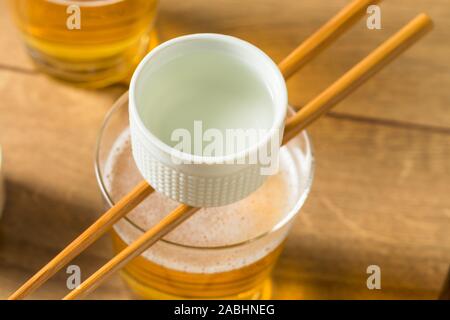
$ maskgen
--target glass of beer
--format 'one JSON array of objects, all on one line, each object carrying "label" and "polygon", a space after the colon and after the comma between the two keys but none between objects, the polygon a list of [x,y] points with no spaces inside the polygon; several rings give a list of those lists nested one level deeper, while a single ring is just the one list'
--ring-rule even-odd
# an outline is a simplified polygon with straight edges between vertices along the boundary
[{"label": "glass of beer", "polygon": [[[306,200],[313,178],[314,163],[311,144],[307,132],[303,132],[280,150],[280,169],[278,173],[269,177],[263,186],[246,198],[230,205],[219,207],[203,208],[142,254],[130,262],[120,273],[128,285],[139,297],[147,299],[267,299],[272,297],[272,284],[270,274],[279,256],[291,225]],[[126,93],[116,103],[106,117],[98,137],[95,166],[98,183],[108,209],[142,180],[131,154],[128,115],[128,97]],[[158,193],[154,192],[127,216],[116,224],[112,233],[113,246],[115,253],[119,252],[159,221],[179,204]]]},{"label": "glass of beer", "polygon": [[16,22],[22,34],[29,54],[40,69],[56,77],[74,84],[87,87],[101,87],[125,80],[130,76],[137,65],[147,52],[155,45],[157,40],[153,29],[157,5],[157,0],[83,0],[79,1],[63,0],[10,0],[9,3]]}]

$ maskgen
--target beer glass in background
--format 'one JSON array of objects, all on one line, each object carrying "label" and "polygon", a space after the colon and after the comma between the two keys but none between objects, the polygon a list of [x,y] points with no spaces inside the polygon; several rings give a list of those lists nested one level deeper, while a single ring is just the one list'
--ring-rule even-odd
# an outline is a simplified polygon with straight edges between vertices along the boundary
[{"label": "beer glass in background", "polygon": [[29,54],[40,69],[56,77],[80,86],[93,87],[103,87],[118,82],[128,80],[137,65],[144,56],[157,42],[154,26],[157,4],[157,0],[83,0],[79,1],[63,0],[10,0],[9,3],[16,22],[22,34]]},{"label": "beer glass in background", "polygon": [[[152,299],[267,299],[272,297],[272,284],[270,274],[282,250],[283,244],[291,225],[307,197],[313,178],[313,157],[310,141],[307,134],[304,132],[289,143],[281,155],[285,159],[281,162],[290,165],[291,184],[287,187],[278,183],[277,179],[270,177],[264,185],[248,198],[230,206],[219,207],[207,212],[202,209],[167,236],[128,264],[121,272],[122,277],[131,289],[141,298]],[[108,208],[112,205],[142,179],[131,156],[128,127],[128,100],[125,94],[113,107],[105,119],[98,138],[95,167],[98,183]],[[155,223],[162,218],[154,215],[166,214],[178,205],[172,201],[167,205],[161,205],[161,199],[168,199],[154,193],[124,219],[117,223],[112,231],[113,247],[116,254],[148,230],[149,226],[142,223],[146,216]],[[225,229],[235,236],[245,229],[238,226],[248,223],[258,231],[238,235],[239,241],[233,242],[222,241],[216,238],[213,242],[204,240],[207,246],[198,242],[215,232],[226,236]],[[281,210],[276,204],[280,197],[285,197],[287,204],[278,215],[272,215],[272,210]],[[114,176],[125,175],[122,180],[119,193],[114,191]],[[238,203],[249,203],[247,208]],[[204,221],[212,218],[213,223]],[[192,242],[192,234],[197,242]],[[254,220],[246,221],[247,216]],[[261,194],[263,188],[269,189]],[[172,237],[177,232],[179,237]]]}]

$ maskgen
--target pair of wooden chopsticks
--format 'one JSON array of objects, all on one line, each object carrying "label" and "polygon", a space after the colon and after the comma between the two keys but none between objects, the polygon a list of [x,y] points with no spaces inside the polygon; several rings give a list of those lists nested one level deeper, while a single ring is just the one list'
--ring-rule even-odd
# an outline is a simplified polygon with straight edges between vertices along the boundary
[{"label": "pair of wooden chopsticks", "polygon": [[[284,144],[349,94],[410,44],[431,25],[431,20],[425,14],[421,14],[414,19],[365,58],[305,106],[287,121],[283,140]],[[154,190],[145,182],[141,182],[132,191],[109,210],[92,225],[13,294],[8,299],[19,299],[23,298],[41,285],[60,269],[113,226],[113,224],[123,217],[149,195]],[[122,251],[70,293],[63,299],[74,299],[86,294],[93,290],[107,277],[121,268],[193,214],[200,209],[181,204],[173,211],[129,246]],[[326,44],[338,35],[359,16],[364,14],[366,7],[377,1],[357,0],[352,2],[298,47],[278,65],[286,79],[290,77]]]}]

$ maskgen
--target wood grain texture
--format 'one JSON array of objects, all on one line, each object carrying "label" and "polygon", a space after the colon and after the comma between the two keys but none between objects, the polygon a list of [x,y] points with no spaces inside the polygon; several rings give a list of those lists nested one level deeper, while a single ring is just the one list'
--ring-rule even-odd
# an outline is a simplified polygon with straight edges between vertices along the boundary
[{"label": "wood grain texture", "polygon": [[0,0],[0,17],[1,15],[0,24],[0,47],[2,51],[0,64],[0,68],[3,69],[26,74],[32,74],[36,73],[35,69],[31,60],[23,49],[19,32],[12,24],[12,16],[8,12],[9,7],[7,1],[8,0]]},{"label": "wood grain texture", "polygon": [[407,48],[419,40],[421,35],[428,31],[432,23],[429,17],[425,14],[419,14],[391,37],[385,40],[382,44],[372,51],[364,58],[358,62],[353,67],[301,108],[298,112],[286,121],[285,132],[283,138],[283,142],[288,141],[297,135],[312,124],[351,94],[354,91],[385,67],[390,62],[394,60]]},{"label": "wood grain texture", "polygon": [[167,234],[199,210],[199,208],[195,208],[184,204],[178,207],[167,215],[157,224],[148,230],[141,236],[121,251],[84,281],[76,288],[63,298],[66,300],[78,299],[83,297],[94,290],[104,281],[116,272],[122,269],[128,262],[142,254],[145,250]]},{"label": "wood grain texture", "polygon": [[[448,43],[450,28],[450,8],[446,0],[413,0],[409,1],[392,0],[382,2],[383,30],[369,32],[361,22],[306,66],[289,83],[290,102],[298,106],[303,105],[401,26],[421,11],[428,12],[435,22],[435,29],[417,45],[338,106],[336,110],[311,128],[317,165],[312,192],[288,239],[284,253],[274,274],[275,298],[436,298],[445,279],[450,262],[450,115],[448,108],[450,104],[450,47]],[[0,25],[5,32],[0,32],[0,142],[4,149],[7,190],[6,210],[0,224],[0,299],[8,296],[98,217],[103,208],[93,172],[93,152],[96,136],[104,114],[125,88],[116,87],[95,91],[72,88],[34,71],[9,20],[5,18],[4,0],[0,0]],[[184,1],[164,0],[161,7],[158,27],[162,40],[193,32],[221,32],[241,37],[259,46],[278,61],[348,2],[344,0],[320,2],[312,0],[209,1],[195,0]],[[73,262],[81,266],[84,280],[112,256],[108,238],[103,238]],[[113,276],[88,297],[94,299],[133,298],[117,276]],[[61,271],[31,297],[39,299],[60,298],[67,294],[65,272]],[[370,291],[365,287],[366,269],[372,263],[382,267],[382,291]]]},{"label": "wood grain texture", "polygon": [[[422,11],[428,13],[436,24],[433,32],[400,59],[378,75],[340,106],[338,111],[356,115],[361,115],[385,119],[392,119],[436,126],[450,127],[450,116],[448,112],[450,101],[450,92],[442,89],[437,93],[429,95],[438,88],[450,87],[450,47],[446,39],[450,39],[450,7],[447,0],[387,0],[380,3],[382,11],[382,30],[367,30],[365,20],[361,20],[330,47],[325,50],[289,82],[289,94],[291,103],[299,106],[303,105],[389,36],[404,24]],[[174,1],[163,1],[159,22],[161,38],[166,39],[183,34],[198,32],[216,32],[234,35],[250,41],[267,52],[275,61],[279,61],[298,44],[299,40],[306,38],[350,1],[348,0],[318,1],[314,0],[248,0],[244,1],[234,0],[221,1],[214,5],[204,0],[191,0],[179,3]]]},{"label": "wood grain texture", "polygon": [[[449,135],[445,134],[386,125],[326,117],[309,129],[314,143],[317,166],[311,194],[291,233],[275,276],[279,297],[296,296],[310,298],[436,298],[445,278],[450,260],[450,198],[445,196],[449,188],[450,164],[448,160],[450,153]],[[382,291],[370,291],[365,287],[366,267],[372,264],[380,265],[382,272]]]},{"label": "wood grain texture", "polygon": [[154,191],[152,187],[144,180],[132,190],[112,207],[107,210],[104,214],[84,231],[72,242],[59,253],[41,269],[29,279],[16,291],[7,298],[13,300],[23,299],[38,288],[60,270],[71,262],[77,256],[112,228],[114,224],[124,217],[137,206],[150,194]]}]

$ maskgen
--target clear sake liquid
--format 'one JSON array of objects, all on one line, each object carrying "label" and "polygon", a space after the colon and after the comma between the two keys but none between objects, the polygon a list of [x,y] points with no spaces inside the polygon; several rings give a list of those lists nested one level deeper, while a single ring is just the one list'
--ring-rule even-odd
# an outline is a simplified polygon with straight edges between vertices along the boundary
[{"label": "clear sake liquid", "polygon": [[144,78],[145,87],[141,95],[137,97],[140,115],[146,127],[157,137],[165,143],[174,147],[177,141],[172,141],[171,137],[173,130],[182,128],[188,130],[194,136],[194,121],[201,121],[203,132],[212,128],[220,130],[225,136],[226,129],[270,129],[273,122],[273,98],[268,86],[261,78],[257,71],[240,59],[225,53],[205,50],[182,55],[160,66]]}]

